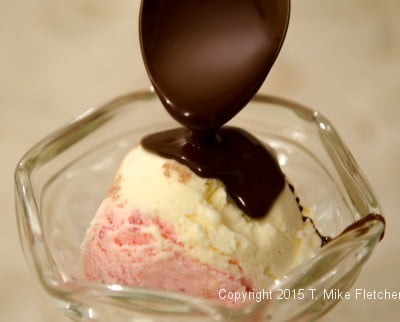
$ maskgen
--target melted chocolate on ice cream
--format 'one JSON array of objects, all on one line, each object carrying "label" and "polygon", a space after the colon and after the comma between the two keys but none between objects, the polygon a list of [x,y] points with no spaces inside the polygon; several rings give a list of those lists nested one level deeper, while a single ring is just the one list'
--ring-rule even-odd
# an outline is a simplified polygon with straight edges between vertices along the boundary
[{"label": "melted chocolate on ice cream", "polygon": [[228,193],[234,201],[246,214],[256,218],[263,217],[285,185],[285,179],[275,158],[266,150],[265,146],[246,131],[231,127],[221,127],[215,136],[205,139],[199,146],[197,139],[191,138],[192,132],[186,128],[180,128],[158,133],[145,137],[142,141],[143,146],[167,158],[171,158],[186,165],[199,176],[209,178],[216,178],[222,181],[225,185]]},{"label": "melted chocolate on ice cream", "polygon": [[172,117],[186,127],[150,135],[142,140],[142,144],[145,148],[162,156],[174,159],[184,164],[201,177],[218,178],[225,184],[228,194],[247,215],[257,218],[265,216],[285,185],[285,179],[274,155],[255,138],[245,131],[230,127],[221,127],[245,106],[258,90],[269,72],[279,52],[286,33],[289,16],[289,0],[146,0],[142,1],[140,27],[142,52],[147,70],[154,87],[163,104]]}]

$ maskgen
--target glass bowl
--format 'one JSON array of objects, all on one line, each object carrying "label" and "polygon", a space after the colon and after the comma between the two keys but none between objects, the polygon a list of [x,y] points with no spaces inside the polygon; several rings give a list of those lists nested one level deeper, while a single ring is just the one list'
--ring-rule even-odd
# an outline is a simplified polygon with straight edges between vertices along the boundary
[{"label": "glass bowl", "polygon": [[384,224],[379,220],[365,221],[356,228],[341,234],[346,227],[369,214],[381,214],[379,206],[369,186],[351,155],[328,120],[315,111],[283,99],[267,96],[257,96],[228,124],[244,128],[274,148],[284,172],[295,187],[303,205],[307,207],[321,233],[335,238],[325,246],[310,260],[294,269],[271,287],[273,299],[264,296],[239,309],[231,309],[212,301],[184,294],[113,284],[90,283],[83,280],[80,262],[80,245],[91,220],[112,182],[115,173],[124,155],[146,134],[177,126],[174,120],[167,114],[154,93],[150,91],[129,94],[118,98],[99,108],[89,110],[33,147],[18,163],[15,174],[17,219],[21,242],[27,262],[43,289],[70,318],[80,321],[302,321],[314,320],[324,314],[338,302],[338,297],[324,296],[332,290],[346,291],[350,288],[383,232]]}]

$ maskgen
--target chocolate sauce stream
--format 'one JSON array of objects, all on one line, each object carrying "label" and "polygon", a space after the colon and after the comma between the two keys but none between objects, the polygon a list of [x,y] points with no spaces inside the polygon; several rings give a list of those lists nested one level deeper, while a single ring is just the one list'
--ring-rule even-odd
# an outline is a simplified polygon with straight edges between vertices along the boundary
[{"label": "chocolate sauce stream", "polygon": [[174,159],[190,168],[198,175],[202,177],[220,179],[226,186],[227,192],[240,209],[251,217],[258,218],[265,216],[271,206],[286,184],[284,177],[274,156],[268,152],[262,143],[245,131],[237,128],[229,127],[222,127],[215,136],[196,138],[194,141],[190,129],[180,128],[153,134],[142,139],[143,147],[157,152],[161,156]]}]

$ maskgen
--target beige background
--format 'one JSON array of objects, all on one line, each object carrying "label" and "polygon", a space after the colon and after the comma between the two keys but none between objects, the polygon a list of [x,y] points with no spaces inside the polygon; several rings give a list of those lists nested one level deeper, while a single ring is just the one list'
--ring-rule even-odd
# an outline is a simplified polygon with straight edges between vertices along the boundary
[{"label": "beige background", "polygon": [[[12,190],[14,166],[25,151],[44,136],[87,108],[97,106],[111,98],[134,89],[148,87],[138,48],[137,21],[138,0],[12,0],[0,0],[0,140],[2,151],[0,155],[0,190],[1,211],[0,238],[0,321],[64,321],[63,317],[50,307],[26,268],[16,232]],[[324,113],[335,125],[369,179],[382,204],[388,223],[386,238],[379,245],[356,283],[355,287],[379,290],[388,289],[400,292],[400,258],[398,248],[399,242],[400,216],[398,212],[400,171],[400,0],[293,0],[292,19],[287,39],[281,55],[262,91],[293,99],[310,106]],[[322,320],[326,322],[337,321],[400,321],[400,301],[361,301],[344,301]]]}]

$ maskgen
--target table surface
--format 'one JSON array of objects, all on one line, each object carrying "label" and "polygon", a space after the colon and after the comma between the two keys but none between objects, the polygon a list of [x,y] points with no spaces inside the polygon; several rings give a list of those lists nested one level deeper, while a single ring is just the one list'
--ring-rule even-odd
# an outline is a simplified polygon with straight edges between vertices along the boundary
[{"label": "table surface", "polygon": [[[86,109],[97,106],[118,95],[136,89],[149,87],[138,46],[137,25],[138,1],[121,0],[117,2],[104,0],[60,0],[10,1],[0,0],[0,142],[3,149],[0,160],[0,199],[3,213],[0,228],[0,250],[2,258],[0,266],[0,315],[4,321],[64,321],[63,317],[50,306],[26,267],[20,247],[16,228],[13,201],[13,170],[18,160],[28,148],[50,132]],[[388,222],[386,237],[377,247],[354,286],[368,290],[385,290],[400,291],[400,258],[398,249],[400,220],[396,206],[398,199],[400,176],[400,35],[400,0],[304,0],[293,1],[292,18],[287,38],[280,57],[263,87],[262,92],[286,97],[312,107],[326,115],[336,127],[370,182],[380,201]],[[342,302],[321,321],[400,321],[400,301],[354,300]]]}]

